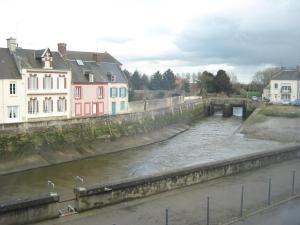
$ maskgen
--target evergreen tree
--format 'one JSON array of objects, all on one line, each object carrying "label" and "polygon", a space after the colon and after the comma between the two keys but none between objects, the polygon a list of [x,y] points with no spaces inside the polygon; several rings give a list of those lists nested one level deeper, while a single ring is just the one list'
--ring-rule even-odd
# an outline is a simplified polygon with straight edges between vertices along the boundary
[{"label": "evergreen tree", "polygon": [[176,78],[172,70],[169,69],[165,71],[163,75],[163,80],[162,85],[163,89],[168,90],[174,89],[175,87],[175,82]]},{"label": "evergreen tree", "polygon": [[231,85],[230,79],[225,70],[219,70],[215,78],[215,82],[216,92],[223,92],[227,94],[227,95],[231,92],[232,88],[232,83]]},{"label": "evergreen tree", "polygon": [[162,76],[160,72],[158,70],[156,73],[151,76],[150,84],[150,88],[153,90],[161,90],[162,86],[161,88],[162,84]]},{"label": "evergreen tree", "polygon": [[140,90],[142,87],[142,82],[140,73],[139,73],[136,69],[130,79],[130,83],[131,83],[133,91],[134,90]]}]

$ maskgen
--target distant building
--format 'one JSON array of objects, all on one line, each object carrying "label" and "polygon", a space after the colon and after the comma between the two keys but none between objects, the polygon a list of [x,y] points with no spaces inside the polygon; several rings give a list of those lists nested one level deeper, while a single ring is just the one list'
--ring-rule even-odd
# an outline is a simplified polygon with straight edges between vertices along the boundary
[{"label": "distant building", "polygon": [[300,99],[300,69],[298,65],[296,69],[288,69],[282,68],[282,70],[280,71],[271,79],[270,84],[270,101],[274,103],[280,103],[287,104],[292,102],[296,100],[296,99]]}]

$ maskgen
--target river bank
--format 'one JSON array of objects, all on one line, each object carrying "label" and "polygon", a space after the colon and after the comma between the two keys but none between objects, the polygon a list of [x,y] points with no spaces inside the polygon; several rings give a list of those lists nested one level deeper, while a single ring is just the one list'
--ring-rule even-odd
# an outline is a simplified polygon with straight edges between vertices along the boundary
[{"label": "river bank", "polygon": [[3,161],[0,164],[0,175],[4,175],[32,169],[42,167],[73,161],[96,156],[103,154],[116,152],[145,146],[165,141],[172,138],[185,131],[189,129],[189,125],[182,123],[177,124],[173,124],[162,128],[155,131],[143,134],[139,134],[131,137],[121,137],[113,141],[96,141],[92,143],[87,147],[78,149],[72,148],[67,148],[56,150],[54,155],[52,151],[45,151],[38,153],[29,154],[22,157],[18,157]]},{"label": "river bank", "polygon": [[239,131],[244,134],[248,137],[257,139],[278,141],[286,143],[295,142],[300,142],[300,107],[288,106],[268,105],[256,109],[241,127]]}]

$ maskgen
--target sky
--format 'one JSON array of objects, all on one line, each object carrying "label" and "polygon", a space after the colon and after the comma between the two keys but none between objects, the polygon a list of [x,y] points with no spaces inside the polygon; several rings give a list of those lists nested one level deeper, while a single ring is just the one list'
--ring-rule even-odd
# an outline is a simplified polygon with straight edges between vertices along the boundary
[{"label": "sky", "polygon": [[300,0],[122,0],[53,0],[49,1],[31,0],[0,0],[1,11],[0,18],[1,29],[0,34],[0,47],[6,47],[6,38],[15,36],[20,47],[34,49],[39,49],[48,47],[52,50],[57,50],[57,42],[67,43],[67,49],[71,50],[108,52],[114,56],[123,63],[123,68],[131,71],[138,70],[143,73],[150,75],[159,70],[163,72],[170,67],[175,73],[190,73],[208,71],[216,73],[220,68],[235,74],[240,82],[250,82],[255,72],[271,66],[281,66],[294,67],[300,63]]}]

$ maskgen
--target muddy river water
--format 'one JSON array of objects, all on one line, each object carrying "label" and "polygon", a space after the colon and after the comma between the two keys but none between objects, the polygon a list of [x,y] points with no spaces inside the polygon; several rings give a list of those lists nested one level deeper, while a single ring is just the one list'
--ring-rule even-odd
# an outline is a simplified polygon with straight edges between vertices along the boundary
[{"label": "muddy river water", "polygon": [[72,191],[76,181],[74,177],[79,176],[83,178],[84,182],[83,186],[98,183],[105,183],[116,180],[132,177],[147,175],[203,163],[225,159],[251,153],[278,148],[287,145],[279,142],[252,139],[246,138],[237,131],[244,121],[239,117],[224,118],[217,115],[210,117],[195,124],[187,131],[165,142],[148,146],[99,156],[92,158],[41,168],[31,170],[9,175],[0,176],[0,199],[1,201],[11,198],[23,197],[47,192],[51,189],[47,186],[47,181],[50,180],[55,184],[54,190],[60,194],[62,199],[67,199],[73,196]]}]

